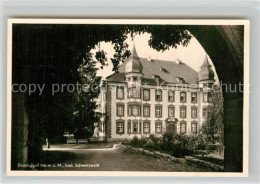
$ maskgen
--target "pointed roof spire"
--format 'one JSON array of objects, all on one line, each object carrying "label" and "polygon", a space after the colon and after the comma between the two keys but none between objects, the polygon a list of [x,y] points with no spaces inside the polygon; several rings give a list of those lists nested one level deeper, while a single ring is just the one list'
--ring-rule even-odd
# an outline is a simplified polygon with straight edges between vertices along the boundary
[{"label": "pointed roof spire", "polygon": [[125,72],[128,73],[142,73],[143,67],[140,61],[140,57],[138,55],[136,51],[134,37],[133,38],[133,46],[132,51],[130,56],[127,60],[125,66]]},{"label": "pointed roof spire", "polygon": [[201,68],[204,67],[211,67],[211,65],[209,64],[207,55],[206,54],[202,65]]},{"label": "pointed roof spire", "polygon": [[135,46],[135,36],[133,36],[133,46],[131,54],[131,57],[134,59],[140,59],[140,58],[137,53]]}]

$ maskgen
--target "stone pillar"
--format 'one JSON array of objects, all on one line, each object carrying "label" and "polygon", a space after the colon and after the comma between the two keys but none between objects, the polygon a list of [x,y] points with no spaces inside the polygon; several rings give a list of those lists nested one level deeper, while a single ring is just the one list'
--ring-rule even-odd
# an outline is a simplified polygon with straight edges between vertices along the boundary
[{"label": "stone pillar", "polygon": [[139,134],[141,134],[142,128],[141,121],[139,119],[138,124],[139,128],[138,126],[139,131]]},{"label": "stone pillar", "polygon": [[133,132],[133,127],[134,129],[133,125],[133,121],[131,119],[130,123],[131,121],[131,135]]},{"label": "stone pillar", "polygon": [[11,169],[17,169],[17,165],[18,163],[22,163],[24,164],[28,162],[28,148],[27,144],[28,138],[28,118],[26,113],[25,110],[24,98],[25,98],[23,94],[16,93],[12,93],[12,122],[8,122],[8,123],[12,123],[11,131],[12,135],[11,146]]},{"label": "stone pillar", "polygon": [[243,98],[239,98],[235,99],[236,98],[232,99],[225,99],[224,104],[224,128],[225,136],[224,134],[225,149],[224,153],[225,171],[228,172],[242,172],[243,165]]}]

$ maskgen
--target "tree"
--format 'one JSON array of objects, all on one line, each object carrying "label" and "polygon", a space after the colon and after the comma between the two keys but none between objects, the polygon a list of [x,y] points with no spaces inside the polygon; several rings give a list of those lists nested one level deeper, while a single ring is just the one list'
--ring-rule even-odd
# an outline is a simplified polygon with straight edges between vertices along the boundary
[{"label": "tree", "polygon": [[[98,99],[101,78],[96,76],[96,70],[97,72],[96,64],[98,61],[93,60],[93,56],[91,53],[87,53],[81,58],[77,58],[83,61],[82,62],[78,70],[80,78],[80,84],[81,88],[76,95],[77,96],[76,109],[76,118],[72,125],[70,125],[72,133],[76,134],[76,137],[81,138],[85,138],[89,137],[91,132],[86,130],[93,130],[93,126],[95,122],[98,122],[100,118],[100,114],[97,112],[95,112],[96,107],[96,103],[95,99]],[[98,52],[95,57],[98,58],[100,63],[103,65],[105,64],[106,58],[102,53],[101,57]]]},{"label": "tree", "polygon": [[223,113],[223,96],[219,86],[214,86],[213,90],[210,92],[211,100],[212,105],[208,106],[208,111],[207,118],[205,122],[202,127],[202,134],[206,136],[206,141],[211,144],[220,143],[218,144],[224,145],[224,132]]}]

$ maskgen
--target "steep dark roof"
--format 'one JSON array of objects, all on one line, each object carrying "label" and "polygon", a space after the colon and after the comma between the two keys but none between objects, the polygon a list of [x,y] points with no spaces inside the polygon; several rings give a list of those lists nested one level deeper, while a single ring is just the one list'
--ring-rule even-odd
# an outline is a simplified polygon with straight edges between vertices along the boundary
[{"label": "steep dark roof", "polygon": [[208,60],[207,55],[206,55],[203,63],[201,67],[201,70],[199,71],[198,78],[199,81],[208,80],[213,80],[214,82],[214,75],[215,75],[213,70],[210,68],[213,67],[209,64]]},{"label": "steep dark roof", "polygon": [[127,58],[125,62],[126,64],[125,63],[125,68],[124,72],[127,73],[142,73],[143,67],[140,61],[140,58],[137,53],[135,48],[135,44],[133,44],[133,48],[131,52],[131,55]]},{"label": "steep dark roof", "polygon": [[[156,75],[160,76],[160,79],[166,83],[178,83],[176,78],[182,78],[184,79],[186,83],[192,84],[196,84],[197,83],[198,73],[193,69],[184,63],[179,64],[173,61],[155,60],[150,61],[146,58],[140,58],[140,62],[142,63],[143,67],[143,81],[148,81],[149,84],[155,83],[154,79],[154,75]],[[124,72],[125,74],[125,66],[126,62],[119,66],[119,72],[107,77],[106,79],[110,81],[121,82],[125,81]],[[161,70],[164,69],[166,70]]]},{"label": "steep dark roof", "polygon": [[201,68],[206,67],[211,67],[211,66],[208,61],[207,54],[205,57],[202,65]]},{"label": "steep dark roof", "polygon": [[124,77],[125,73],[115,73],[111,75],[107,77],[106,76],[106,80],[111,81],[120,82],[124,82],[125,80],[125,75]]}]

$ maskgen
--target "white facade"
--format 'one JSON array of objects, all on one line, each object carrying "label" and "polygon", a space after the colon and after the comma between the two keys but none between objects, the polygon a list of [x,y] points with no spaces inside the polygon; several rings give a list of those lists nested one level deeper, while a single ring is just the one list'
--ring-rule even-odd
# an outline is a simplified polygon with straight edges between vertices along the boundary
[{"label": "white facade", "polygon": [[[115,74],[107,78],[103,87],[98,101],[99,109],[108,115],[108,121],[105,123],[103,118],[101,128],[106,135],[108,139],[130,139],[135,136],[144,137],[154,134],[159,136],[166,132],[168,127],[167,124],[171,122],[174,126],[174,133],[191,134],[197,134],[199,131],[207,114],[206,108],[210,103],[210,98],[206,88],[208,84],[212,85],[214,82],[214,74],[210,73],[210,77],[205,76],[205,67],[209,69],[211,67],[206,60],[202,66],[203,74],[199,73],[197,83],[188,83],[184,77],[176,78],[176,82],[167,81],[173,74],[165,72],[171,68],[161,69],[162,75],[154,75],[150,78],[146,71],[153,73],[152,68],[146,69],[140,58],[133,47],[133,56],[128,59],[124,67],[127,72]],[[189,81],[189,73],[185,67],[181,66],[186,73],[185,75]],[[163,81],[162,85],[158,85],[159,81]],[[152,81],[147,85],[147,80]],[[175,64],[177,68],[179,66]]]}]

